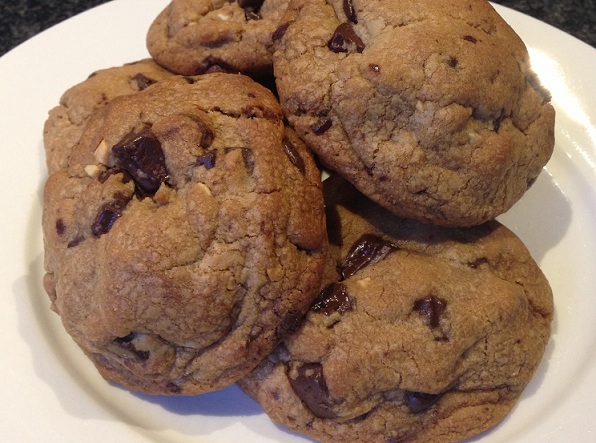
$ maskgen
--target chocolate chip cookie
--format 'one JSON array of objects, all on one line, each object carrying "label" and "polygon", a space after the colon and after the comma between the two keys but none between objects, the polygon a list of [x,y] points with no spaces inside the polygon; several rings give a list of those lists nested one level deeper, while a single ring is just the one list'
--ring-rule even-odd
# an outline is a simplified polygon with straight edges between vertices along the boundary
[{"label": "chocolate chip cookie", "polygon": [[509,209],[532,184],[550,157],[554,144],[554,112],[549,95],[539,84],[530,67],[528,53],[522,41],[485,0],[406,0],[292,0],[275,33],[274,72],[283,109],[291,125],[328,166],[342,174],[362,192],[397,215],[432,224],[448,226],[471,226],[490,220]]},{"label": "chocolate chip cookie", "polygon": [[224,387],[252,370],[286,335],[295,330],[319,289],[327,242],[320,175],[309,152],[294,132],[284,125],[282,110],[271,92],[243,75],[216,73],[193,77],[171,76],[136,94],[117,97],[93,114],[70,158],[68,167],[51,174],[45,186],[43,222],[46,274],[43,283],[65,328],[106,378],[132,389],[161,394],[195,394]]},{"label": "chocolate chip cookie", "polygon": [[158,65],[152,59],[145,59],[118,67],[99,70],[93,73],[85,80],[67,90],[60,99],[60,104],[50,111],[44,127],[44,144],[46,152],[46,163],[50,174],[66,167],[75,145],[78,141],[89,118],[95,110],[106,105],[116,96],[132,94],[144,89],[156,82],[173,74]]},{"label": "chocolate chip cookie", "polygon": [[505,227],[495,221],[469,228],[434,227],[395,217],[358,193],[342,179],[335,176],[324,184],[333,261],[337,268],[337,278],[329,283],[313,303],[303,325],[248,377],[239,382],[242,389],[259,401],[272,420],[322,442],[453,442],[462,440],[491,428],[509,413],[538,366],[548,341],[553,311],[552,293],[547,281],[521,241]]},{"label": "chocolate chip cookie", "polygon": [[272,71],[272,42],[271,37],[289,0],[173,0],[159,15],[149,29],[147,36],[147,47],[151,55],[158,63],[179,74],[192,75],[215,71],[240,72],[252,75],[261,75]]}]

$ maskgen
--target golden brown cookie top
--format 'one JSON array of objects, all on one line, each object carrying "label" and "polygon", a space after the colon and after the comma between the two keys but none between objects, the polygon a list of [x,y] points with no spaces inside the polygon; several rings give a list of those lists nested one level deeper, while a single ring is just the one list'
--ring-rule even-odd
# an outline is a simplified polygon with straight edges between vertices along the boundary
[{"label": "golden brown cookie top", "polygon": [[152,24],[147,35],[147,46],[151,55],[158,63],[179,74],[193,75],[216,71],[237,72],[254,75],[270,73],[272,64],[272,45],[271,36],[277,27],[279,19],[287,6],[288,0],[173,0],[159,15]]},{"label": "golden brown cookie top", "polygon": [[531,185],[551,155],[554,143],[554,111],[546,94],[530,69],[527,51],[521,40],[485,0],[430,1],[358,1],[295,0],[290,3],[275,36],[274,68],[281,103],[291,125],[328,166],[346,177],[368,196],[396,214],[433,224],[461,226],[474,225],[492,219],[509,209]]}]

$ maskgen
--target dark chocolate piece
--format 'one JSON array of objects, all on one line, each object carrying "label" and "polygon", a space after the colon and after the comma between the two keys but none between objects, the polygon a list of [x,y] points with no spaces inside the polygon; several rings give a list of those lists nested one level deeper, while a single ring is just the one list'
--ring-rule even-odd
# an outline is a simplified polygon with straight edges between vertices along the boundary
[{"label": "dark chocolate piece", "polygon": [[442,394],[432,394],[426,393],[405,391],[405,400],[410,412],[415,414],[423,412],[427,410],[437,402],[440,398]]},{"label": "dark chocolate piece", "polygon": [[353,5],[352,0],[344,0],[343,3],[343,9],[346,16],[348,20],[349,21],[355,24],[359,23],[358,22],[358,21],[355,9]]},{"label": "dark chocolate piece", "polygon": [[120,218],[126,206],[130,200],[130,198],[122,194],[116,194],[113,200],[103,204],[100,209],[95,221],[91,227],[92,234],[96,237],[99,237],[109,231],[118,218]]},{"label": "dark chocolate piece", "polygon": [[314,312],[321,313],[328,316],[338,311],[341,314],[353,310],[353,302],[349,294],[345,285],[340,283],[333,283],[326,286],[316,298],[311,306],[311,310]]},{"label": "dark chocolate piece", "polygon": [[363,234],[351,248],[346,257],[340,265],[340,273],[343,279],[349,278],[363,268],[369,265],[376,263],[385,258],[391,253],[399,249],[397,246],[373,234]]},{"label": "dark chocolate piece", "polygon": [[425,320],[428,327],[434,329],[438,327],[440,323],[440,319],[447,305],[446,301],[433,295],[417,300],[414,304],[414,310],[418,312]]},{"label": "dark chocolate piece", "polygon": [[153,78],[148,77],[142,73],[138,73],[130,79],[133,81],[135,81],[140,91],[144,90],[151,85],[156,83],[156,80],[152,79]]},{"label": "dark chocolate piece", "polygon": [[332,124],[332,120],[328,117],[324,116],[326,117],[321,117],[318,121],[310,126],[311,130],[317,135],[320,135],[326,132],[331,128]]},{"label": "dark chocolate piece", "polygon": [[365,49],[365,44],[355,32],[350,24],[346,22],[343,22],[337,27],[332,38],[328,41],[328,47],[332,52],[339,53],[356,52],[360,53]]},{"label": "dark chocolate piece", "polygon": [[159,188],[161,184],[167,181],[169,177],[165,162],[165,157],[159,140],[152,135],[149,130],[145,130],[140,133],[130,135],[112,148],[116,166],[121,168],[128,172],[143,195],[153,195]]},{"label": "dark chocolate piece", "polygon": [[306,170],[304,161],[296,149],[293,143],[285,136],[282,141],[283,148],[289,159],[292,164],[298,168],[302,175],[304,175]]},{"label": "dark chocolate piece", "polygon": [[336,414],[333,412],[329,403],[328,392],[322,369],[322,365],[318,363],[304,363],[298,369],[298,376],[294,379],[291,377],[288,378],[293,389],[296,394],[304,403],[309,410],[317,417],[330,419],[336,417]]}]

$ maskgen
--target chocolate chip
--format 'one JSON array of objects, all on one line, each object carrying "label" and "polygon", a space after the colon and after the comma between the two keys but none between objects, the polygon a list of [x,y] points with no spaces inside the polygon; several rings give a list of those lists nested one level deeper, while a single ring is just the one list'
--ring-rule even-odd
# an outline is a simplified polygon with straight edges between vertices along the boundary
[{"label": "chocolate chip", "polygon": [[166,182],[169,178],[168,172],[166,167],[164,154],[159,141],[147,130],[142,131],[144,132],[129,135],[111,149],[114,156],[116,165],[129,173],[142,194],[147,195],[153,195],[159,188],[162,183]]},{"label": "chocolate chip", "polygon": [[321,117],[318,121],[310,126],[311,130],[317,135],[320,135],[324,133],[330,129],[332,125],[332,120],[328,117]]},{"label": "chocolate chip", "polygon": [[284,338],[296,332],[302,323],[303,315],[300,311],[289,311],[285,315],[281,321],[277,331],[277,336],[280,338]]},{"label": "chocolate chip", "polygon": [[440,323],[440,319],[447,305],[446,301],[433,295],[429,296],[415,301],[413,309],[419,313],[424,318],[426,323],[429,328],[434,329],[438,327]]},{"label": "chocolate chip", "polygon": [[358,21],[355,9],[353,5],[352,0],[344,0],[343,3],[343,9],[346,16],[348,20],[357,25]]},{"label": "chocolate chip", "polygon": [[246,148],[242,148],[242,155],[246,169],[249,174],[252,174],[254,170],[255,163],[254,154],[252,150],[253,149]]},{"label": "chocolate chip", "polygon": [[204,166],[207,170],[211,169],[215,167],[216,159],[216,151],[211,151],[197,158],[196,166]]},{"label": "chocolate chip", "polygon": [[277,41],[281,39],[285,34],[291,22],[286,22],[277,27],[277,29],[273,32],[272,37],[272,41]]},{"label": "chocolate chip", "polygon": [[134,345],[133,340],[139,336],[134,332],[124,337],[115,338],[114,343],[127,350],[134,354],[138,359],[142,361],[146,361],[149,359],[150,353],[149,351],[145,351],[137,350]]},{"label": "chocolate chip", "polygon": [[326,286],[324,290],[318,295],[311,306],[311,310],[314,312],[321,313],[328,316],[338,311],[341,314],[353,310],[353,302],[348,293],[347,287],[340,283],[333,283]]},{"label": "chocolate chip", "polygon": [[318,417],[327,419],[336,418],[336,414],[332,411],[328,396],[328,389],[323,374],[322,365],[319,363],[305,363],[297,369],[298,374],[296,378],[288,377],[291,385],[296,394],[313,414]]},{"label": "chocolate chip", "polygon": [[55,226],[57,234],[60,236],[61,236],[65,233],[66,229],[66,227],[62,219],[60,217],[56,222]]},{"label": "chocolate chip", "polygon": [[356,52],[361,53],[365,47],[363,42],[355,32],[350,24],[346,22],[339,24],[334,33],[334,34],[328,43],[328,47],[332,52],[339,53]]},{"label": "chocolate chip", "polygon": [[450,56],[447,63],[452,68],[453,68],[457,67],[458,63],[458,61],[455,57],[451,56]]},{"label": "chocolate chip", "polygon": [[70,248],[78,246],[81,243],[85,240],[85,237],[83,235],[79,235],[72,240],[67,244],[67,248]]},{"label": "chocolate chip", "polygon": [[211,56],[208,56],[199,64],[195,70],[195,75],[200,75],[208,73],[220,72],[227,73],[239,73],[239,70],[235,68],[231,65],[221,60]]},{"label": "chocolate chip", "polygon": [[468,35],[467,35],[463,37],[464,40],[475,44],[476,42],[477,44],[477,39],[475,37]]},{"label": "chocolate chip", "polygon": [[245,166],[246,169],[249,174],[253,174],[255,163],[253,150],[249,148],[239,147],[226,147],[223,152],[227,154],[233,151],[240,149]]},{"label": "chocolate chip", "polygon": [[249,8],[256,11],[260,10],[264,1],[265,0],[238,0],[238,5],[242,8],[244,9]]},{"label": "chocolate chip", "polygon": [[182,77],[184,81],[185,81],[189,84],[193,85],[196,81],[194,78],[185,76],[186,77]]},{"label": "chocolate chip", "polygon": [[285,136],[282,141],[283,148],[291,163],[298,168],[302,175],[306,174],[305,173],[305,164],[303,159],[300,155],[291,141]]},{"label": "chocolate chip", "polygon": [[380,72],[380,66],[376,64],[371,64],[373,63],[369,64],[369,67],[373,72],[378,73]]},{"label": "chocolate chip", "polygon": [[482,257],[477,259],[472,262],[468,262],[468,266],[471,268],[476,269],[480,267],[480,266],[488,263],[488,259],[484,257]]},{"label": "chocolate chip", "polygon": [[167,390],[173,394],[179,394],[182,392],[182,388],[178,385],[172,382],[168,382],[166,386]]},{"label": "chocolate chip", "polygon": [[196,116],[193,116],[192,119],[196,124],[198,128],[201,133],[201,138],[199,142],[199,146],[203,148],[207,148],[211,146],[215,137],[213,130],[201,119]]},{"label": "chocolate chip", "polygon": [[498,133],[502,122],[504,120],[505,116],[504,110],[502,109],[499,114],[494,120],[493,118],[493,128],[494,132]]},{"label": "chocolate chip", "polygon": [[417,392],[405,391],[405,401],[411,413],[417,414],[423,412],[427,410],[437,402],[440,398],[442,394],[433,394]]},{"label": "chocolate chip", "polygon": [[92,233],[96,238],[106,233],[110,230],[117,219],[121,217],[122,213],[130,199],[126,196],[122,194],[116,194],[113,200],[103,204],[100,209],[97,217],[91,228]]},{"label": "chocolate chip", "polygon": [[346,257],[340,265],[339,269],[341,276],[345,279],[350,277],[366,266],[376,263],[385,258],[391,253],[399,249],[399,247],[373,234],[363,234],[350,249]]},{"label": "chocolate chip", "polygon": [[133,81],[135,81],[138,87],[141,91],[152,85],[152,84],[156,83],[156,80],[152,79],[153,78],[148,77],[142,73],[138,73],[130,79]]}]

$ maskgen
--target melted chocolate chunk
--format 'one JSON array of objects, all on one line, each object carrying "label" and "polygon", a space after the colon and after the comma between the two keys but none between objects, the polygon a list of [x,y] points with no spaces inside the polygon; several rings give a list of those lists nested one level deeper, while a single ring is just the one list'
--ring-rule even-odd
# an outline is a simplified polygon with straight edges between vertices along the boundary
[{"label": "melted chocolate chunk", "polygon": [[355,9],[353,5],[352,0],[344,0],[343,3],[343,9],[346,16],[348,20],[349,21],[355,24],[359,23],[358,22],[358,21]]},{"label": "melted chocolate chunk", "polygon": [[353,310],[353,302],[349,294],[346,286],[340,283],[332,283],[325,287],[325,289],[316,297],[310,309],[314,312],[321,313],[328,316],[338,311],[341,314]]},{"label": "melted chocolate chunk", "polygon": [[66,229],[66,227],[63,221],[60,217],[56,222],[55,226],[57,234],[60,236],[61,236],[65,233]]},{"label": "melted chocolate chunk", "polygon": [[429,296],[415,301],[413,309],[419,313],[425,320],[428,327],[434,329],[438,327],[440,323],[440,319],[447,305],[446,301],[433,295]]},{"label": "melted chocolate chunk", "polygon": [[324,378],[321,364],[317,363],[305,363],[298,368],[298,376],[294,379],[291,377],[288,378],[293,389],[296,394],[304,403],[309,410],[316,416],[320,418],[335,418],[336,414],[332,410],[328,396],[328,389]]},{"label": "melted chocolate chunk", "polygon": [[240,149],[246,170],[249,174],[253,174],[255,163],[253,150],[249,148],[239,147],[226,147],[223,152],[227,154],[233,151]]},{"label": "melted chocolate chunk", "polygon": [[463,37],[464,40],[470,42],[474,44],[477,43],[477,39],[475,37],[468,35],[467,35]]},{"label": "melted chocolate chunk", "polygon": [[318,121],[310,126],[311,130],[317,135],[320,135],[326,132],[331,128],[332,124],[332,120],[328,117],[321,117]]},{"label": "melted chocolate chunk", "polygon": [[332,52],[339,53],[356,52],[361,53],[365,47],[363,42],[355,32],[350,24],[346,22],[343,22],[337,27],[332,38],[328,41],[328,47]]},{"label": "melted chocolate chunk", "polygon": [[302,323],[303,315],[300,311],[289,311],[283,318],[278,328],[277,333],[278,338],[284,338],[296,332]]},{"label": "melted chocolate chunk", "polygon": [[211,169],[215,167],[216,161],[216,151],[211,151],[197,158],[196,166],[204,166],[207,170]]},{"label": "melted chocolate chunk", "polygon": [[238,0],[238,4],[241,8],[245,9],[249,8],[256,11],[260,10],[264,1],[265,0]]},{"label": "melted chocolate chunk", "polygon": [[215,137],[215,136],[212,130],[204,121],[199,118],[195,116],[191,118],[196,124],[201,133],[201,139],[198,145],[203,148],[207,148],[211,146]]},{"label": "melted chocolate chunk", "polygon": [[502,122],[505,118],[505,113],[503,109],[502,109],[499,114],[493,121],[493,128],[494,132],[498,133]]},{"label": "melted chocolate chunk", "polygon": [[343,262],[340,265],[339,270],[343,279],[349,278],[355,274],[361,269],[367,266],[378,262],[385,258],[391,253],[399,249],[399,247],[373,234],[363,234],[351,248]]},{"label": "melted chocolate chunk", "polygon": [[140,91],[142,91],[153,84],[155,84],[157,81],[149,77],[148,77],[142,73],[138,73],[130,79],[133,81],[135,81]]},{"label": "melted chocolate chunk", "polygon": [[83,235],[79,235],[72,240],[67,244],[67,248],[70,248],[78,246],[81,243],[85,240],[85,237]]},{"label": "melted chocolate chunk", "polygon": [[142,195],[153,195],[159,188],[161,184],[167,181],[169,177],[165,162],[165,157],[159,141],[147,130],[137,134],[131,134],[111,149],[115,159],[116,166],[121,168],[130,174],[134,181],[138,189]]},{"label": "melted chocolate chunk", "polygon": [[133,341],[138,335],[134,332],[124,337],[115,338],[114,343],[127,350],[133,353],[139,360],[143,361],[147,361],[150,355],[150,351],[145,351],[137,350],[134,345]]},{"label": "melted chocolate chunk", "polygon": [[411,413],[417,414],[426,411],[440,399],[441,394],[434,394],[415,392],[405,391],[405,401]]},{"label": "melted chocolate chunk", "polygon": [[302,175],[306,174],[305,173],[305,164],[303,159],[300,155],[291,141],[285,136],[282,141],[283,148],[291,163],[298,168]]},{"label": "melted chocolate chunk", "polygon": [[92,234],[96,237],[99,237],[109,231],[118,218],[120,218],[126,206],[131,199],[122,194],[116,194],[113,200],[103,204],[100,209],[95,221],[91,227]]},{"label": "melted chocolate chunk", "polygon": [[200,75],[208,73],[220,72],[227,73],[240,73],[238,69],[235,68],[229,64],[221,60],[211,56],[208,56],[198,65],[195,71],[195,75]]},{"label": "melted chocolate chunk", "polygon": [[242,155],[246,169],[249,174],[252,174],[254,171],[255,162],[253,150],[249,148],[242,148]]},{"label": "melted chocolate chunk", "polygon": [[291,22],[286,22],[277,27],[277,29],[273,32],[272,37],[272,41],[277,41],[281,39],[285,34]]}]

